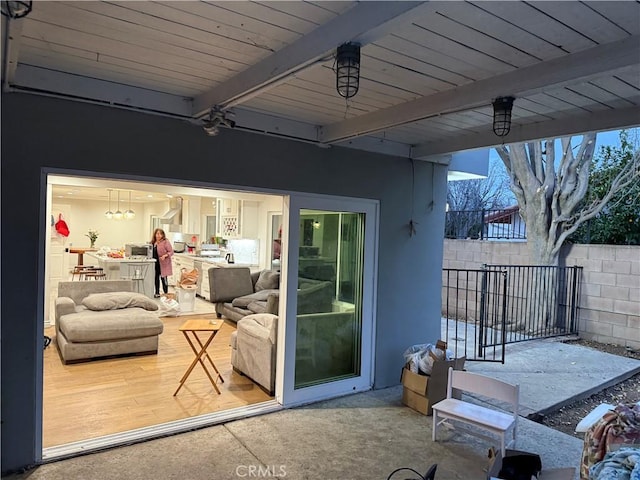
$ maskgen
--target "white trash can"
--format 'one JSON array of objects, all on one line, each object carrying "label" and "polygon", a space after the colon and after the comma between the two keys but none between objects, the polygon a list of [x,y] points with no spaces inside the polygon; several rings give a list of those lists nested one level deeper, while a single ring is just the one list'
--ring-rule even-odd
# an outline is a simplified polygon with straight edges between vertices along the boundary
[{"label": "white trash can", "polygon": [[177,300],[179,304],[181,314],[182,313],[189,312],[193,312],[195,309],[195,303],[196,289],[176,288],[177,296]]}]

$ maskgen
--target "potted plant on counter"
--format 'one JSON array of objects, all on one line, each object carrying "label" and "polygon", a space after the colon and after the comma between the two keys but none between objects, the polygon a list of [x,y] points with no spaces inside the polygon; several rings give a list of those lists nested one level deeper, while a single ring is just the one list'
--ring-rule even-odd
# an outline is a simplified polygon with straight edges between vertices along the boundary
[{"label": "potted plant on counter", "polygon": [[97,240],[99,234],[97,231],[93,230],[89,230],[87,234],[84,235],[90,239],[90,248],[94,248],[96,240]]}]

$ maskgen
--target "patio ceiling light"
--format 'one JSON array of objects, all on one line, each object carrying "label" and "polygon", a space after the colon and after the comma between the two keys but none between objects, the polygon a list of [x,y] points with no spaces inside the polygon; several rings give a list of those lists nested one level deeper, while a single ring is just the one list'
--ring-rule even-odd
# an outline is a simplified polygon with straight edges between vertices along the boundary
[{"label": "patio ceiling light", "polygon": [[506,136],[510,132],[511,124],[511,118],[513,103],[516,98],[509,96],[507,97],[497,97],[493,102],[493,131],[497,136],[502,137]]},{"label": "patio ceiling light", "polygon": [[8,17],[13,19],[17,19],[22,18],[26,16],[31,12],[32,8],[32,1],[1,1],[1,14]]},{"label": "patio ceiling light", "polygon": [[358,91],[359,87],[360,59],[360,44],[347,43],[337,47],[336,60],[336,87],[339,95],[347,99],[355,96]]}]

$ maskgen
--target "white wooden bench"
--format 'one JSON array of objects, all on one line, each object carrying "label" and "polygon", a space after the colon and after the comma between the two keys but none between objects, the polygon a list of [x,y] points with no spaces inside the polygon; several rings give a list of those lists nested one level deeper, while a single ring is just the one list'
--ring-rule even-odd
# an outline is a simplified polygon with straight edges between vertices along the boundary
[{"label": "white wooden bench", "polygon": [[[517,428],[519,393],[519,385],[514,385],[482,375],[456,370],[449,368],[448,375],[447,398],[433,405],[433,425],[432,438],[435,443],[439,425],[450,420],[457,421],[472,425],[491,432],[499,436],[501,441],[501,451],[504,458],[506,451],[505,436],[512,429],[512,442],[515,446]],[[464,392],[473,393],[508,403],[512,412],[507,412],[452,398],[452,389],[458,389]]]}]

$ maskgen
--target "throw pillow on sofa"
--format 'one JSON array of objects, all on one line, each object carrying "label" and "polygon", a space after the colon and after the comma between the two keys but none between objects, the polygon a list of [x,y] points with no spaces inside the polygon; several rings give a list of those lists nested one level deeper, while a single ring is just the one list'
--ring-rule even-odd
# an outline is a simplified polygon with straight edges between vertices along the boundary
[{"label": "throw pillow on sofa", "polygon": [[139,293],[129,292],[107,292],[103,293],[90,294],[82,300],[82,303],[87,309],[97,311],[122,309],[132,307],[139,307],[151,311],[158,310],[158,304],[144,295]]},{"label": "throw pillow on sofa", "polygon": [[261,272],[259,277],[255,285],[255,291],[258,292],[264,290],[276,289],[279,287],[280,277],[280,273],[276,271],[265,270]]}]

